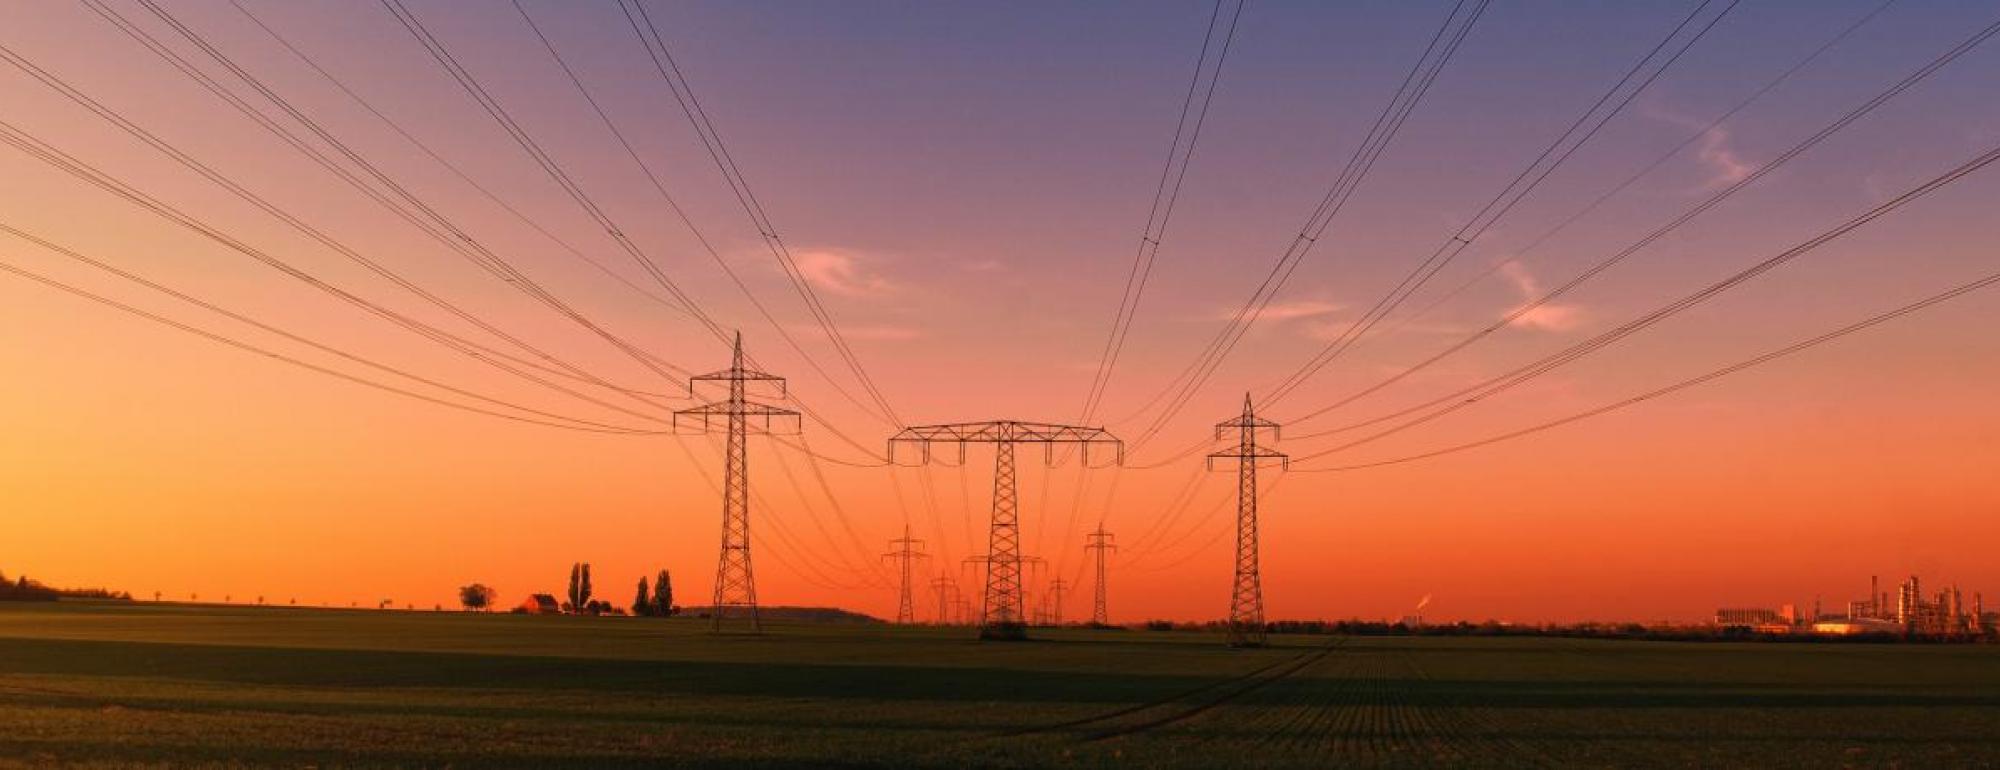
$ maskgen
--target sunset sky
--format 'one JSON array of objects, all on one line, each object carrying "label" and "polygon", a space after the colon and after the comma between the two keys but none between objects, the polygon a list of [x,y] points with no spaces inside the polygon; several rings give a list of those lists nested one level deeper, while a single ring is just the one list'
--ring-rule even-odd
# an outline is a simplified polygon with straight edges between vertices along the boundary
[{"label": "sunset sky", "polygon": [[[1261,521],[1265,592],[1271,617],[1399,617],[1427,595],[1436,620],[1702,619],[1718,607],[1860,599],[1870,574],[2000,593],[2000,293],[1977,293],[1671,397],[1490,447],[1382,468],[1306,473],[1457,445],[1611,403],[1863,319],[2000,269],[2000,169],[1987,168],[1669,320],[1522,386],[1408,431],[1268,474]],[[1215,5],[1177,1],[1085,4],[648,3],[647,10],[803,274],[903,423],[1080,419]],[[671,568],[682,604],[708,601],[719,530],[717,438],[568,431],[445,408],[235,349],[0,271],[0,569],[60,585],[303,604],[455,604],[456,586],[481,580],[511,605],[530,592],[561,593],[571,562],[592,562],[599,596],[624,605],[638,576]],[[1442,2],[1341,4],[1256,1],[1242,12],[1170,225],[1096,423],[1128,439],[1128,469],[1043,468],[1040,451],[1022,452],[1023,542],[1056,576],[1083,577],[1085,532],[1101,521],[1124,548],[1112,560],[1113,620],[1221,618],[1229,600],[1234,479],[1186,451],[1306,362],[1458,230],[1693,9],[1694,3],[1496,2],[1489,8],[1328,230],[1214,375],[1150,441],[1151,401],[1238,311],[1311,214],[1454,5]],[[1779,169],[1569,294],[1421,373],[1323,415],[1297,420],[1448,347],[1675,218],[1999,19],[1993,3],[1894,2],[1714,130],[1703,127],[1882,5],[1749,0],[1732,9],[1613,120],[1361,343],[1267,409],[1299,458],[1369,432],[1307,437],[1429,401],[1614,328],[1827,230],[2000,144],[2000,42],[1987,41]],[[824,462],[759,436],[750,443],[758,595],[765,604],[835,605],[892,617],[896,595],[882,554],[907,523],[933,557],[922,576],[952,575],[973,598],[979,577],[961,562],[984,549],[993,454],[976,446],[967,467],[873,468],[894,428],[841,395],[862,390],[746,216],[616,3],[524,2],[542,31],[717,251],[711,258],[603,125],[512,5],[409,1],[409,9],[619,229],[827,423],[805,421],[803,438]],[[532,355],[418,298],[160,153],[25,72],[29,63],[343,245],[516,338],[631,390],[682,394],[686,380],[666,378],[432,240],[203,88],[95,11],[90,2],[0,4],[0,127],[32,137],[332,286],[514,355]],[[450,77],[387,9],[374,3],[164,0],[160,7],[343,143],[566,303],[683,371],[724,369],[727,347],[655,296],[665,293]],[[573,379],[559,393],[448,350],[1,143],[0,223],[298,336],[462,389],[567,417],[659,431],[667,411]],[[393,376],[168,297],[2,231],[0,263],[355,377]],[[137,1],[100,3],[329,157],[343,158]],[[526,225],[313,69],[285,43],[544,231]],[[1533,249],[1522,249],[1678,144],[1685,150]],[[778,320],[769,324],[715,263],[719,256]],[[462,404],[465,396],[398,379],[398,386]],[[1087,576],[1064,613],[1088,614]],[[624,279],[584,264],[550,233]]]}]

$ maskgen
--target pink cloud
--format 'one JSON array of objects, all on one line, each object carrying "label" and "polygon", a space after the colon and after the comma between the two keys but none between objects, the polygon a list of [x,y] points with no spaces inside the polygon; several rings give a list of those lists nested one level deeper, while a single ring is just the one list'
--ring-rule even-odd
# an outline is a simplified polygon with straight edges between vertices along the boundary
[{"label": "pink cloud", "polygon": [[1508,323],[1518,328],[1548,331],[1567,331],[1581,326],[1587,318],[1581,306],[1547,303],[1522,311],[1543,293],[1536,278],[1517,261],[1508,261],[1502,265],[1502,273],[1522,295],[1523,303],[1509,311],[1510,315],[1520,313]]},{"label": "pink cloud", "polygon": [[882,276],[865,269],[865,260],[851,252],[827,249],[810,249],[794,251],[793,261],[802,277],[813,287],[846,296],[877,296],[893,291],[896,285]]}]

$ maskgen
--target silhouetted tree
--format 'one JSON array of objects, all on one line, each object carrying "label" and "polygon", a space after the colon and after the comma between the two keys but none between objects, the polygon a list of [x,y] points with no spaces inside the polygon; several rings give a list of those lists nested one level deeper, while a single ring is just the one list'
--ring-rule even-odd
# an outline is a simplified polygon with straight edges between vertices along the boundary
[{"label": "silhouetted tree", "polygon": [[459,592],[461,603],[467,611],[484,611],[489,610],[496,595],[495,590],[479,582],[460,587]]},{"label": "silhouetted tree", "polygon": [[592,595],[590,575],[590,565],[586,563],[575,563],[572,568],[569,592],[569,603],[573,612],[580,614],[586,611]]},{"label": "silhouetted tree", "polygon": [[651,615],[651,597],[646,576],[641,576],[638,581],[636,594],[631,607],[631,612],[637,616],[644,616]]},{"label": "silhouetted tree", "polygon": [[653,608],[653,613],[660,617],[669,617],[674,614],[673,593],[670,572],[664,569],[659,572],[654,585]]}]

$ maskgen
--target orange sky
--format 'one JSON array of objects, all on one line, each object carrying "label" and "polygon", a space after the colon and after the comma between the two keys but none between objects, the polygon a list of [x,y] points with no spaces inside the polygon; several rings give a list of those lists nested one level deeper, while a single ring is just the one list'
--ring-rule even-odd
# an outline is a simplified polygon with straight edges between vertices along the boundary
[{"label": "orange sky", "polygon": [[[562,589],[570,562],[593,562],[600,596],[625,604],[639,575],[671,568],[683,603],[707,600],[718,532],[717,447],[706,438],[581,434],[448,410],[264,359],[0,274],[0,569],[60,584],[303,603],[449,603],[463,582],[493,584],[505,601]],[[1025,18],[983,10],[864,7],[816,15],[725,5],[663,8],[664,32],[807,275],[904,421],[1074,420],[1098,358],[1210,6],[1049,8]],[[1845,604],[1873,574],[2000,591],[1996,522],[2000,296],[1980,294],[1659,402],[1494,447],[1384,469],[1288,476],[1263,505],[1265,587],[1273,617],[1396,617],[1431,594],[1429,618],[1696,620],[1720,605]],[[1443,241],[1685,11],[1666,6],[1571,12],[1495,7],[1333,228],[1215,377],[1156,440],[1132,448],[1134,465],[1162,462],[1294,369]],[[1249,8],[1102,418],[1130,438],[1146,420],[1126,420],[1197,353],[1283,249],[1444,13],[1444,6],[1353,10],[1275,4]],[[1295,428],[1308,433],[1419,403],[1602,332],[1821,231],[2000,142],[2000,49],[1980,48],[1817,149],[1538,315],[1395,387]],[[1996,171],[1985,171],[1654,329],[1475,408],[1319,463],[1365,462],[1472,440],[1616,400],[1879,312],[1994,270]],[[679,388],[428,240],[223,105],[82,6],[0,8],[0,43],[325,232],[505,330],[619,383],[660,392]],[[1465,336],[1701,200],[1991,21],[1978,9],[1895,7],[1639,184],[1441,308],[1368,341],[1270,411],[1284,421],[1371,384]],[[1,145],[0,221],[303,336],[463,387],[563,414],[633,426],[641,420],[517,380],[420,339]],[[922,571],[977,581],[957,563],[983,543],[992,455],[976,448],[970,468],[884,469],[824,464],[830,501],[798,453],[752,440],[759,597],[893,614],[881,553],[907,521],[937,559]],[[682,228],[513,16],[414,2],[413,9],[658,263],[841,431],[877,454],[891,429],[845,401],[769,326]],[[169,6],[185,22],[557,295],[674,364],[699,372],[726,366],[726,350],[697,327],[568,256],[361,110],[227,5]],[[1412,302],[1407,314],[1515,252],[1869,11],[1777,4],[1740,10]],[[1101,519],[1126,547],[1113,561],[1113,619],[1213,618],[1225,612],[1230,559],[1227,474],[1211,474],[1184,515],[1166,510],[1199,463],[1102,471],[1075,515],[1075,467],[1047,471],[1022,454],[1023,541],[1067,579],[1080,573],[1084,532]],[[648,280],[378,8],[250,3],[252,10],[399,123],[542,225],[643,287]],[[856,386],[735,203],[613,8],[570,14],[528,5],[748,287],[844,388]],[[12,67],[0,66],[1,119],[346,290],[491,344],[499,342],[388,284],[123,134]],[[3,234],[0,261],[356,375],[371,371],[161,297]],[[140,7],[109,5],[191,58],[201,55]],[[865,462],[863,452],[809,421],[806,437],[820,453]],[[1325,438],[1280,443],[1300,455],[1338,443]]]}]

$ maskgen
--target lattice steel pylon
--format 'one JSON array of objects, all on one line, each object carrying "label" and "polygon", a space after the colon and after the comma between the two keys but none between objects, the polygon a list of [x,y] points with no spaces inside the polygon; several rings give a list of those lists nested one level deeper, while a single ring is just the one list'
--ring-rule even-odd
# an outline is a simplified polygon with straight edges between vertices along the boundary
[{"label": "lattice steel pylon", "polygon": [[772,423],[798,425],[798,412],[749,400],[748,391],[750,382],[773,385],[780,398],[784,395],[784,378],[745,367],[740,331],[735,337],[731,368],[690,378],[690,394],[702,382],[726,383],[727,399],[675,411],[672,422],[677,433],[685,423],[698,423],[700,433],[714,433],[717,421],[725,424],[726,436],[723,496],[722,536],[713,596],[711,631],[721,632],[726,617],[734,610],[746,611],[751,633],[761,632],[751,555],[747,437],[754,421],[761,424],[756,430],[767,435],[776,432]]},{"label": "lattice steel pylon", "polygon": [[890,438],[888,449],[893,462],[898,444],[915,444],[920,450],[924,463],[930,461],[933,442],[956,443],[962,465],[968,443],[993,443],[996,451],[993,502],[988,553],[981,559],[987,570],[981,610],[980,639],[1021,639],[1026,637],[1025,602],[1022,587],[1018,500],[1014,448],[1019,443],[1039,443],[1044,446],[1046,463],[1054,465],[1054,446],[1058,444],[1079,444],[1084,462],[1088,465],[1090,448],[1108,446],[1115,449],[1118,462],[1122,462],[1123,443],[1101,428],[1011,421],[991,421],[908,427]]},{"label": "lattice steel pylon", "polygon": [[928,554],[915,550],[923,541],[911,538],[909,526],[906,522],[903,537],[888,541],[894,550],[882,555],[884,559],[893,559],[898,562],[900,577],[898,614],[895,623],[905,625],[914,625],[913,588],[913,564],[916,560],[928,558]]},{"label": "lattice steel pylon", "polygon": [[938,597],[937,626],[951,625],[952,620],[951,613],[954,601],[957,597],[955,581],[948,577],[941,576],[931,580],[929,584]]},{"label": "lattice steel pylon", "polygon": [[1107,553],[1116,551],[1117,547],[1113,541],[1114,535],[1105,531],[1101,522],[1096,531],[1087,534],[1086,551],[1094,552],[1095,570],[1094,602],[1091,624],[1098,626],[1108,626],[1108,588]]},{"label": "lattice steel pylon", "polygon": [[1227,630],[1228,645],[1236,647],[1256,647],[1265,644],[1265,626],[1259,565],[1257,508],[1258,496],[1257,468],[1268,460],[1276,460],[1282,468],[1288,464],[1288,456],[1258,444],[1259,433],[1267,430],[1274,441],[1279,438],[1279,424],[1256,416],[1250,398],[1246,393],[1242,413],[1237,418],[1216,424],[1216,436],[1219,440],[1232,431],[1238,435],[1235,447],[1208,454],[1207,465],[1212,470],[1217,459],[1235,460],[1238,467],[1238,515],[1236,560]]},{"label": "lattice steel pylon", "polygon": [[1063,620],[1062,610],[1063,599],[1069,588],[1069,582],[1060,577],[1052,579],[1048,593],[1048,597],[1050,624],[1057,627],[1061,627]]}]

